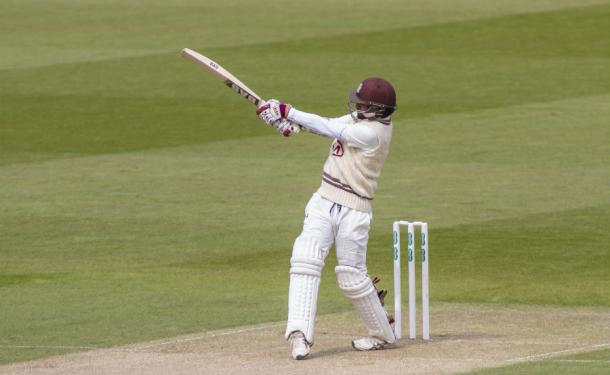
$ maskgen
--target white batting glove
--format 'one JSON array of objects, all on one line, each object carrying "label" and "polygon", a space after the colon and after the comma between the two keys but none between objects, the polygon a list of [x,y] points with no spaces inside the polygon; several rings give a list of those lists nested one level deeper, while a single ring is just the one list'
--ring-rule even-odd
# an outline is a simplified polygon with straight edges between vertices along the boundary
[{"label": "white batting glove", "polygon": [[275,99],[271,99],[259,107],[257,109],[256,113],[263,121],[269,125],[272,125],[279,120],[286,118],[291,108],[289,104],[282,103]]},{"label": "white batting glove", "polygon": [[277,129],[280,133],[286,137],[288,137],[292,135],[300,132],[301,128],[297,125],[286,119],[280,119],[273,123],[272,126]]}]

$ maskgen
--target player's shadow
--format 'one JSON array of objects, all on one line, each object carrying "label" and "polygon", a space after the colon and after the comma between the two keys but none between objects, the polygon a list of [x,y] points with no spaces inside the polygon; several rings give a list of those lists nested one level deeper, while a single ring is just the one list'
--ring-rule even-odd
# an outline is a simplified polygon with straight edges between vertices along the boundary
[{"label": "player's shadow", "polygon": [[312,352],[309,357],[309,359],[314,360],[314,359],[323,358],[327,357],[334,356],[345,353],[354,351],[353,347],[347,346],[342,346],[340,347],[327,349],[325,350]]},{"label": "player's shadow", "polygon": [[[425,341],[421,339],[411,340],[407,338],[403,338],[391,345],[389,345],[383,350],[399,350],[421,345],[434,345],[435,343],[452,342],[465,342],[472,341],[472,342],[492,340],[498,340],[503,337],[502,335],[492,334],[437,334],[430,341]],[[315,359],[329,357],[357,351],[348,345],[316,351],[314,351],[310,354],[309,359]]]},{"label": "player's shadow", "polygon": [[[346,353],[357,353],[358,351],[348,345],[344,346],[317,351],[310,354],[309,359],[325,358],[326,357],[334,356]],[[392,345],[387,346],[384,350],[393,350],[400,349],[406,346],[407,343],[399,342]]]}]

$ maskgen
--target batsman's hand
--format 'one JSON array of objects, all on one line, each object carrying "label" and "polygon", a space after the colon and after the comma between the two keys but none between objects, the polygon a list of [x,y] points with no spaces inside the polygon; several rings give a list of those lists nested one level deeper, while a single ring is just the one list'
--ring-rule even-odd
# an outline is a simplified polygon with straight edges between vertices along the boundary
[{"label": "batsman's hand", "polygon": [[286,119],[286,117],[291,107],[290,105],[282,103],[275,99],[270,100],[262,103],[257,109],[256,114],[267,124],[273,127],[286,137],[290,136],[293,134],[300,132],[301,128],[300,126]]},{"label": "batsman's hand", "polygon": [[[387,289],[380,289],[376,286],[380,281],[381,280],[377,277],[372,278],[372,282],[379,299],[382,306],[383,308],[385,305],[385,296],[386,298],[388,292]],[[394,324],[395,320],[393,316],[387,313],[387,311],[386,310],[387,317],[390,324]]]},{"label": "batsman's hand", "polygon": [[385,298],[387,295],[388,291],[385,289],[379,289],[377,286],[377,284],[381,281],[380,278],[376,277],[373,277],[372,280],[373,285],[376,291],[382,306],[386,305],[385,304]]},{"label": "batsman's hand", "polygon": [[269,125],[272,125],[279,120],[286,118],[291,108],[289,104],[282,103],[275,99],[270,99],[269,101],[265,102],[257,108],[256,113],[263,121]]},{"label": "batsman's hand", "polygon": [[277,129],[280,133],[286,137],[288,137],[294,134],[299,133],[301,129],[300,126],[286,119],[280,119],[273,123],[272,126]]}]

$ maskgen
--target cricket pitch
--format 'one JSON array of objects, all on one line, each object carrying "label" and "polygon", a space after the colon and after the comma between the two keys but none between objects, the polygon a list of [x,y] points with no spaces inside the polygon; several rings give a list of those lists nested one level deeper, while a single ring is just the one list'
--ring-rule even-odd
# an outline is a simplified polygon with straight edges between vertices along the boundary
[{"label": "cricket pitch", "polygon": [[364,334],[364,329],[358,317],[352,312],[319,316],[317,323],[316,341],[309,359],[302,361],[295,361],[289,358],[288,346],[283,337],[284,323],[280,322],[207,332],[121,347],[92,350],[27,362],[11,364],[0,367],[0,374],[60,374],[65,375],[89,373],[102,374],[224,374],[264,374],[279,373],[302,374],[345,374],[362,373],[389,374],[452,374],[477,369],[540,360],[562,355],[596,350],[610,347],[610,310],[602,308],[573,308],[434,303],[431,307],[431,341],[401,339],[392,349],[372,352],[356,352],[350,347],[351,340]]}]

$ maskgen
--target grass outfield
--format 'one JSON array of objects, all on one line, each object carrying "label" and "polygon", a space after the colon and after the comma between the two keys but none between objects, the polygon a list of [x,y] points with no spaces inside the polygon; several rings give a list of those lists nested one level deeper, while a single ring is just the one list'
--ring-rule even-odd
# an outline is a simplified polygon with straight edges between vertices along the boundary
[{"label": "grass outfield", "polygon": [[468,375],[504,375],[523,374],[534,375],[557,374],[586,375],[602,375],[607,374],[610,364],[610,350],[606,349],[585,353],[573,355],[556,357],[551,359],[545,358],[534,362],[526,363],[521,363],[509,366],[497,368],[492,368],[468,373]]},{"label": "grass outfield", "polygon": [[[391,221],[398,218],[422,218],[430,223],[431,298],[433,302],[467,302],[610,307],[610,142],[610,49],[606,33],[610,26],[610,1],[528,1],[380,1],[351,6],[349,1],[324,2],[327,11],[320,13],[321,0],[282,8],[282,12],[248,2],[149,1],[27,1],[7,0],[0,6],[0,335],[0,363],[20,361],[92,347],[105,347],[187,333],[285,319],[289,253],[301,224],[304,205],[316,187],[330,141],[307,134],[285,139],[260,123],[247,103],[178,55],[183,46],[212,56],[263,96],[277,96],[301,109],[335,117],[345,112],[346,93],[368,75],[384,76],[396,85],[399,101],[391,153],[379,182],[368,259],[371,274],[380,274],[389,287],[391,278]],[[320,314],[352,309],[335,286],[332,254],[324,273],[319,306]],[[535,374],[538,366],[559,374],[560,362],[515,365]],[[387,23],[369,16],[383,4]],[[572,362],[594,372],[598,362]]]}]

